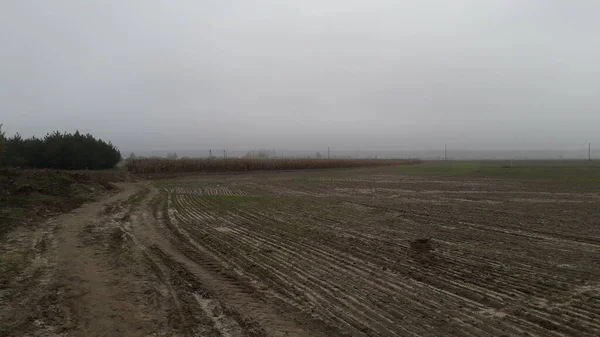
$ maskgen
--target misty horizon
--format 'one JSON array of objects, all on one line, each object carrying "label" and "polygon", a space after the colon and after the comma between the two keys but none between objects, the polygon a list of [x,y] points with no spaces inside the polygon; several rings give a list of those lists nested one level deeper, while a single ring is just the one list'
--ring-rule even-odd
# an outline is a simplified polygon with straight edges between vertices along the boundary
[{"label": "misty horizon", "polygon": [[[588,149],[562,150],[476,150],[448,149],[448,160],[553,160],[588,160]],[[175,153],[180,158],[207,158],[211,156],[218,158],[240,158],[245,156],[248,152],[264,150],[275,151],[275,155],[270,158],[315,158],[318,152],[323,159],[328,157],[328,148],[323,149],[255,149],[245,150],[217,149],[172,151],[166,150],[141,151],[121,152],[126,160],[132,153],[139,157],[165,157],[170,153]],[[405,159],[443,160],[445,156],[443,148],[439,150],[412,150],[408,151],[394,150],[380,150],[366,149],[360,150],[338,149],[330,149],[330,158],[354,158]],[[592,150],[591,159],[599,158]]]},{"label": "misty horizon", "polygon": [[599,3],[588,1],[574,2],[470,1],[402,3],[380,0],[367,3],[335,0],[282,3],[270,0],[250,1],[161,2],[145,1],[86,3],[74,0],[9,2],[0,4],[0,43],[4,59],[0,66],[0,120],[7,135],[42,136],[55,130],[88,133],[117,145],[125,158],[130,153],[207,152],[210,148],[244,152],[263,148],[287,151],[347,151],[405,153],[443,152],[444,144],[454,151],[567,153],[563,156],[587,157],[587,143],[599,144],[600,68],[597,61],[600,45],[595,44]]}]

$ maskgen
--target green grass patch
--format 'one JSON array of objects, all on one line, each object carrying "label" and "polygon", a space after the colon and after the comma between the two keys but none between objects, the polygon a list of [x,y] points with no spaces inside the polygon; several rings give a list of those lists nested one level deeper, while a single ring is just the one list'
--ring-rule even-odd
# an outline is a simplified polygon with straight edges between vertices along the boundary
[{"label": "green grass patch", "polygon": [[427,163],[409,166],[399,167],[399,172],[410,175],[424,175],[447,176],[459,176],[472,174],[480,170],[482,165],[476,162],[443,162],[439,163]]},{"label": "green grass patch", "polygon": [[148,195],[150,193],[150,189],[146,188],[142,190],[137,192],[128,198],[127,203],[136,206],[134,205],[139,205]]},{"label": "green grass patch", "polygon": [[279,203],[279,198],[277,199],[267,196],[239,196],[217,195],[213,195],[211,196],[203,196],[203,198],[211,204],[211,210],[220,213],[226,213],[235,209],[245,209],[252,210],[263,209],[276,203],[272,202],[276,199]]},{"label": "green grass patch", "polygon": [[588,183],[600,183],[600,164],[594,162],[574,161],[513,161],[512,163],[509,161],[453,161],[451,162],[430,162],[422,164],[397,168],[400,173],[409,175],[428,176],[454,176],[477,177],[493,177],[523,179],[543,179],[567,182]]},{"label": "green grass patch", "polygon": [[156,180],[152,181],[152,183],[155,187],[160,189],[165,188],[172,188],[184,185],[191,182],[180,180],[182,179],[163,179],[161,180]]},{"label": "green grass patch", "polygon": [[273,200],[273,197],[265,196],[240,196],[219,195],[215,196],[210,196],[206,198],[212,199],[217,202],[228,204],[254,203],[261,202],[267,202]]}]

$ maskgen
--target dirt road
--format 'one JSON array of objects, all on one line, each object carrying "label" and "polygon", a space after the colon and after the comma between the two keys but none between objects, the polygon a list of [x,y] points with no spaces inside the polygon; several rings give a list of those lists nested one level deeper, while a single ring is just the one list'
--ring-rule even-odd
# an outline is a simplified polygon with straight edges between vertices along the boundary
[{"label": "dirt road", "polygon": [[112,336],[154,332],[161,327],[152,320],[153,312],[148,310],[149,301],[140,294],[141,281],[134,277],[136,269],[122,264],[120,269],[115,268],[115,264],[111,256],[111,250],[115,250],[122,234],[119,226],[110,228],[114,220],[111,206],[129,198],[135,191],[135,185],[122,185],[123,191],[101,202],[88,204],[71,213],[57,218],[60,226],[56,234],[58,243],[56,267],[59,272],[58,280],[62,280],[64,305],[69,311],[66,320],[67,328],[72,330],[68,335],[77,336]]},{"label": "dirt road", "polygon": [[148,306],[151,297],[141,296],[144,289],[142,280],[128,273],[137,271],[135,266],[122,265],[115,269],[118,248],[110,245],[116,241],[119,228],[116,224],[114,207],[135,193],[138,186],[131,184],[120,184],[121,191],[101,201],[87,204],[69,213],[60,215],[48,221],[35,230],[24,228],[14,232],[2,243],[3,249],[9,254],[3,255],[3,262],[15,264],[15,274],[2,292],[1,327],[6,335],[26,335],[47,336],[58,335],[81,336],[111,336],[152,333],[160,330],[160,323]]}]

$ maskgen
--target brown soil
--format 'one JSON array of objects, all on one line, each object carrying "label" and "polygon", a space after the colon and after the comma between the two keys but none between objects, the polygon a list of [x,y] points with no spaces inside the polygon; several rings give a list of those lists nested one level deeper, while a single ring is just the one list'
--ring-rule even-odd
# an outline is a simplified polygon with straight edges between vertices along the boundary
[{"label": "brown soil", "polygon": [[19,227],[0,240],[2,277],[0,283],[0,336],[487,336],[600,336],[600,230],[599,187],[593,184],[577,186],[496,179],[447,177],[434,179],[397,175],[392,168],[337,171],[203,176],[119,185],[121,192],[35,226]]}]

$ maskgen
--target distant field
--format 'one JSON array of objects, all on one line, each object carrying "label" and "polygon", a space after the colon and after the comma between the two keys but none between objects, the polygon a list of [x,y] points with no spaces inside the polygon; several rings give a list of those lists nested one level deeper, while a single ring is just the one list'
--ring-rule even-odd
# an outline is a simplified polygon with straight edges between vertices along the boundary
[{"label": "distant field", "polygon": [[418,165],[407,167],[402,167],[400,170],[403,174],[420,175],[458,176],[473,177],[490,177],[523,178],[557,180],[575,182],[600,182],[600,162],[594,161],[573,161],[564,160],[560,161],[556,160],[540,161],[503,161],[432,161]]}]

